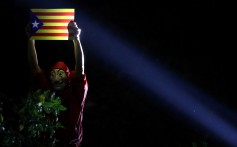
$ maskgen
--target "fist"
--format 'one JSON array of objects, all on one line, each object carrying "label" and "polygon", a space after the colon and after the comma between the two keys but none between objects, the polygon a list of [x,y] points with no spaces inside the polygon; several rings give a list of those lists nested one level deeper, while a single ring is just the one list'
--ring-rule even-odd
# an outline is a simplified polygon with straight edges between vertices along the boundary
[{"label": "fist", "polygon": [[78,39],[80,35],[81,31],[80,27],[79,29],[78,27],[76,23],[77,22],[71,21],[70,21],[68,25],[68,28],[69,36],[71,36],[75,39]]}]

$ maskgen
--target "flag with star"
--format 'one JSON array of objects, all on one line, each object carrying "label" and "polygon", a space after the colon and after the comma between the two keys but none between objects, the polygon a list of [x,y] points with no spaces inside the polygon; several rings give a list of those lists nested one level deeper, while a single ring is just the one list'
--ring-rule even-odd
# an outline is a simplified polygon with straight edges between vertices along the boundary
[{"label": "flag with star", "polygon": [[30,15],[31,31],[31,35],[30,39],[39,40],[71,40],[72,38],[69,34],[68,29],[68,25],[70,21],[74,21],[74,9],[69,8],[64,9],[60,8],[57,8],[53,9],[30,9]]}]

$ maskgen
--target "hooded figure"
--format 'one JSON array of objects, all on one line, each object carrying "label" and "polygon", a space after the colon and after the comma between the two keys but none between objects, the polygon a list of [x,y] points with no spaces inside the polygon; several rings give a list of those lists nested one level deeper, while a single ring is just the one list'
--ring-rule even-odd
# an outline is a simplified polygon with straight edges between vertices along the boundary
[{"label": "hooded figure", "polygon": [[70,86],[70,72],[68,66],[63,62],[59,61],[57,62],[56,62],[54,66],[51,68],[50,73],[50,79],[52,88],[57,91],[58,90],[62,90],[66,87]]},{"label": "hooded figure", "polygon": [[72,34],[74,47],[75,63],[75,69],[70,71],[68,67],[64,62],[60,61],[55,63],[50,70],[49,78],[47,77],[44,71],[38,64],[37,54],[35,46],[35,40],[29,39],[28,42],[28,58],[29,64],[31,71],[30,82],[30,86],[31,90],[38,90],[38,89],[55,91],[55,94],[60,97],[62,101],[62,105],[68,109],[62,112],[59,117],[59,120],[65,128],[56,130],[56,139],[59,140],[59,146],[72,146],[79,147],[82,141],[82,125],[83,111],[86,97],[88,89],[88,85],[86,75],[84,72],[84,56],[79,36],[81,31],[77,26],[76,22],[70,22],[69,25],[71,30],[68,31]]}]

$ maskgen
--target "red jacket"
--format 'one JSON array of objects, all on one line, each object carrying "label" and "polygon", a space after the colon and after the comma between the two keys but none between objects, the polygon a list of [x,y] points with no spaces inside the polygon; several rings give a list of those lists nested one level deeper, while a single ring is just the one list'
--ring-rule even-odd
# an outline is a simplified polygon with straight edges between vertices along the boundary
[{"label": "red jacket", "polygon": [[[85,73],[83,76],[75,77],[73,71],[71,71],[70,76],[70,83],[65,90],[57,94],[57,96],[61,97],[62,103],[62,105],[66,107],[68,109],[65,111],[61,112],[59,119],[60,123],[61,122],[65,129],[58,129],[56,132],[56,138],[65,142],[74,142],[73,146],[77,146],[81,143],[83,134],[82,130],[83,110],[87,93],[88,89],[88,85]],[[44,72],[44,71],[41,72],[30,76],[30,80],[31,90],[36,90],[38,89],[47,90],[51,89],[49,82]]]}]

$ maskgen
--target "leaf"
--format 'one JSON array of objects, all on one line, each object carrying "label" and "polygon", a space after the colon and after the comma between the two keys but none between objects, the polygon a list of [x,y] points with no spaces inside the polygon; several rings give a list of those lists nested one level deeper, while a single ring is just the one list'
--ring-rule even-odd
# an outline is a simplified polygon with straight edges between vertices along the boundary
[{"label": "leaf", "polygon": [[56,128],[64,128],[64,126],[59,122],[56,123]]},{"label": "leaf", "polygon": [[57,98],[58,99],[53,100],[52,103],[55,103],[53,104],[57,105],[61,104],[61,100]]},{"label": "leaf", "polygon": [[55,105],[51,102],[45,102],[42,106],[46,108],[49,108],[54,106]]},{"label": "leaf", "polygon": [[22,131],[24,129],[24,125],[22,124],[20,124],[19,127],[19,131]]},{"label": "leaf", "polygon": [[67,108],[61,105],[60,104],[59,109],[60,111],[64,111],[68,109]]},{"label": "leaf", "polygon": [[20,109],[19,113],[24,113],[26,108],[24,107],[21,109]]}]

